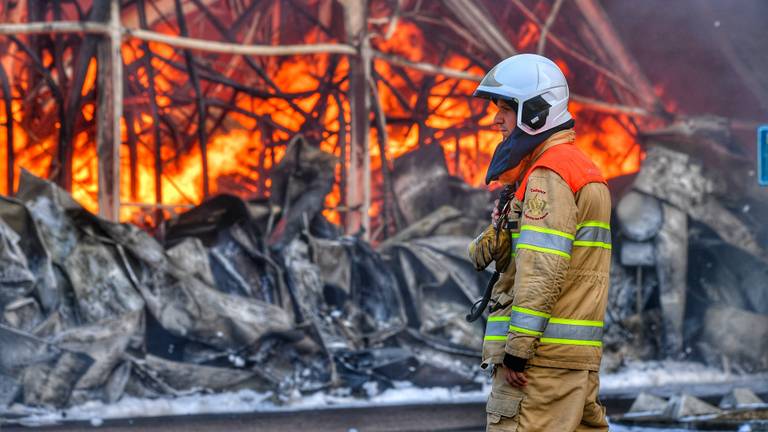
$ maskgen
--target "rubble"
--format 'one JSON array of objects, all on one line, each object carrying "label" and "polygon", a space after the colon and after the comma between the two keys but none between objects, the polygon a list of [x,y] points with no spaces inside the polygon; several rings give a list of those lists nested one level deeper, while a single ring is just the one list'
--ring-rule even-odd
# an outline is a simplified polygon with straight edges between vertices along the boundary
[{"label": "rubble", "polygon": [[[248,388],[283,395],[345,387],[353,394],[365,394],[372,380],[383,389],[405,380],[424,386],[476,387],[484,322],[466,323],[467,307],[478,297],[494,269],[476,272],[466,257],[466,245],[487,225],[492,194],[471,188],[448,174],[444,158],[427,145],[395,163],[394,178],[397,203],[409,225],[374,247],[355,236],[344,236],[321,215],[335,160],[302,139],[295,139],[276,174],[273,197],[246,202],[232,195],[217,195],[161,227],[156,238],[132,225],[109,223],[88,213],[57,186],[23,172],[17,197],[0,199],[0,261],[5,265],[0,280],[0,387],[5,389],[0,408],[16,403],[57,408],[92,400],[114,402],[126,395],[152,398]],[[750,224],[717,200],[722,192],[692,158],[660,145],[650,146],[641,171],[617,202],[611,286],[604,341],[606,368],[618,368],[627,359],[697,356],[712,365],[747,371],[768,369],[768,308],[762,283],[768,276],[757,237],[743,236]],[[632,412],[670,418],[700,414],[701,405],[684,396],[669,403],[645,395]],[[730,216],[715,223],[705,212],[727,212]],[[418,171],[427,158],[432,168]]]},{"label": "rubble", "polygon": [[[768,366],[768,315],[762,315],[727,306],[709,307],[703,318],[703,329],[700,343],[708,348],[710,352],[716,352],[721,356],[726,357],[735,364],[741,365],[749,370],[765,370]],[[749,337],[738,337],[745,329],[749,329]]]},{"label": "rubble", "polygon": [[768,418],[768,406],[748,388],[736,388],[721,399],[719,408],[701,399],[685,393],[672,395],[668,400],[643,392],[637,396],[628,412],[624,414],[611,416],[612,424],[629,425],[664,429],[707,430],[762,430],[751,428],[763,426]]},{"label": "rubble", "polygon": [[435,210],[443,206],[448,206],[466,211],[468,216],[479,212],[477,220],[487,220],[490,196],[486,190],[473,188],[467,184],[460,178],[449,175],[448,169],[442,147],[438,144],[429,144],[407,153],[394,161],[393,178],[395,198],[408,226],[426,217]]},{"label": "rubble", "polygon": [[736,388],[723,398],[720,403],[718,408],[725,409],[747,409],[759,406],[766,406],[765,402],[754,393],[754,392],[747,388]]},{"label": "rubble", "polygon": [[295,391],[313,391],[330,386],[365,392],[363,385],[373,379],[385,387],[401,379],[433,385],[445,376],[458,386],[474,385],[475,359],[482,337],[482,326],[465,323],[462,317],[487,275],[477,275],[464,255],[467,242],[478,223],[448,207],[441,210],[448,220],[435,216],[400,236],[377,251],[356,237],[343,237],[323,219],[315,196],[325,197],[326,176],[316,169],[320,160],[335,163],[298,139],[277,183],[285,190],[271,201],[244,202],[232,196],[217,196],[166,225],[161,241],[132,225],[110,223],[91,215],[53,184],[23,172],[17,199],[2,199],[0,211],[9,221],[0,220],[0,260],[7,262],[0,287],[3,310],[0,325],[0,382],[7,392],[0,403],[59,408],[96,399],[111,403],[126,395],[152,397],[247,388],[289,394]]},{"label": "rubble", "polygon": [[[754,339],[768,330],[764,282],[768,276],[766,252],[762,238],[766,238],[764,225],[745,212],[744,208],[764,209],[765,191],[756,190],[753,180],[742,174],[746,159],[733,147],[726,126],[715,118],[687,118],[666,128],[642,134],[647,152],[640,170],[616,201],[615,253],[607,319],[606,356],[637,358],[694,358],[727,370],[754,371],[765,369],[765,349]],[[752,317],[754,324],[733,327],[727,317]],[[726,335],[722,328],[733,331]]]},{"label": "rubble", "polygon": [[683,351],[683,341],[685,310],[687,293],[688,251],[688,221],[684,212],[678,208],[664,203],[664,224],[656,239],[656,257],[659,286],[659,298],[664,322],[665,352],[676,355]]},{"label": "rubble", "polygon": [[629,239],[636,242],[644,242],[649,240],[656,236],[662,228],[664,221],[664,216],[662,204],[660,200],[652,195],[647,194],[632,190],[624,195],[620,200],[616,206],[616,217],[620,223],[620,231]]},{"label": "rubble", "polygon": [[707,403],[696,397],[687,394],[683,394],[671,398],[662,415],[667,418],[677,420],[683,419],[687,417],[700,416],[704,415],[717,414],[721,412],[721,410],[714,406]]},{"label": "rubble", "polygon": [[667,401],[661,398],[642,391],[634,401],[628,412],[634,416],[639,415],[637,414],[658,416],[662,415],[667,406]]}]

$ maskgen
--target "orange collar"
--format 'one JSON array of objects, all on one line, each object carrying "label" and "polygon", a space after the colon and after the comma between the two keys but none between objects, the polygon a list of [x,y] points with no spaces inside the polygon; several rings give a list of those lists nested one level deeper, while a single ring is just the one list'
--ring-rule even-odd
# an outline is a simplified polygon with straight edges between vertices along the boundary
[{"label": "orange collar", "polygon": [[502,184],[513,184],[520,180],[536,160],[538,160],[545,151],[557,145],[571,143],[575,141],[575,129],[567,129],[554,134],[533,150],[532,156],[529,160],[521,169],[515,168],[509,170],[503,173],[499,178],[499,182]]},{"label": "orange collar", "polygon": [[534,163],[544,152],[553,147],[562,144],[574,143],[576,134],[574,129],[568,129],[566,130],[560,131],[554,134],[548,139],[538,146],[534,151],[531,159],[531,163]]}]

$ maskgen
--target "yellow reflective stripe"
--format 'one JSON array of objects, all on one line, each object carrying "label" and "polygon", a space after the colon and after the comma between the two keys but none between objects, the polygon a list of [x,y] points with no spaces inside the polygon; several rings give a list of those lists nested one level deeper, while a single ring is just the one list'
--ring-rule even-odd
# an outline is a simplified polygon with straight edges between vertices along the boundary
[{"label": "yellow reflective stripe", "polygon": [[605,242],[587,241],[580,241],[576,240],[578,241],[574,241],[573,245],[575,246],[592,247],[597,247],[604,248],[609,250],[613,249],[612,248],[611,244],[603,243]]},{"label": "yellow reflective stripe", "polygon": [[599,341],[574,340],[568,339],[545,338],[541,338],[540,342],[544,344],[558,344],[573,345],[590,346],[601,347],[603,342]]},{"label": "yellow reflective stripe", "polygon": [[586,221],[576,225],[577,231],[579,228],[586,227],[596,227],[603,228],[609,230],[610,230],[610,225],[607,223],[599,221],[595,221],[594,220],[590,221]]},{"label": "yellow reflective stripe", "polygon": [[519,327],[510,325],[509,328],[510,331],[513,331],[530,335],[539,336],[543,334],[543,332],[534,331]]},{"label": "yellow reflective stripe", "polygon": [[511,237],[511,244],[512,242],[511,249],[511,255],[513,258],[517,256],[515,251],[517,247],[517,240],[520,236],[520,232],[510,233]]},{"label": "yellow reflective stripe", "polygon": [[548,234],[555,235],[567,238],[574,241],[574,236],[568,233],[552,229],[531,225],[524,225],[521,227],[521,231],[533,231]]},{"label": "yellow reflective stripe", "polygon": [[506,341],[507,337],[505,336],[486,336],[485,335],[484,340],[491,341]]},{"label": "yellow reflective stripe", "polygon": [[488,319],[489,322],[504,321],[510,321],[510,317],[508,316],[490,316]]},{"label": "yellow reflective stripe", "polygon": [[544,253],[552,254],[564,257],[564,258],[569,259],[571,258],[571,255],[567,253],[558,250],[552,249],[536,246],[525,244],[518,244],[516,249],[527,249],[536,251]]},{"label": "yellow reflective stripe", "polygon": [[545,318],[550,318],[552,314],[549,314],[542,312],[522,307],[518,306],[512,306],[511,310],[517,312],[519,312],[525,314],[532,315]]},{"label": "yellow reflective stripe", "polygon": [[549,322],[556,324],[562,324],[583,326],[598,327],[603,327],[604,323],[602,321],[584,320],[569,319],[559,318],[550,318]]}]

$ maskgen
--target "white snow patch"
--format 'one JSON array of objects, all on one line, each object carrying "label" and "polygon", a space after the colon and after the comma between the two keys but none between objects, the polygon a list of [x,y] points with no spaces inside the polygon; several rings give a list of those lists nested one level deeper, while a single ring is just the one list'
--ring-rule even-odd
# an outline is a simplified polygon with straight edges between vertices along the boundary
[{"label": "white snow patch", "polygon": [[654,387],[672,384],[700,384],[725,382],[735,379],[734,375],[726,374],[720,369],[709,367],[699,363],[666,360],[664,361],[636,362],[629,362],[627,366],[615,373],[600,375],[601,389],[606,390],[643,387]]},{"label": "white snow patch", "polygon": [[[480,378],[481,388],[473,391],[461,391],[459,387],[451,388],[441,387],[421,388],[408,381],[394,382],[392,388],[382,389],[380,385],[372,382],[364,387],[368,397],[361,398],[353,396],[349,388],[341,388],[305,395],[297,391],[287,396],[276,395],[271,392],[262,393],[249,390],[216,394],[198,394],[172,398],[144,399],[125,397],[112,405],[93,401],[61,411],[48,411],[15,405],[9,411],[17,415],[25,415],[24,424],[50,424],[67,420],[102,421],[106,419],[211,414],[223,414],[304,410],[397,405],[424,405],[454,403],[483,403],[490,392],[490,380]],[[604,390],[653,387],[675,384],[717,383],[735,379],[720,370],[689,362],[662,361],[658,362],[638,362],[630,363],[618,373],[601,375],[601,387]],[[610,430],[622,432],[654,431],[659,429],[635,428],[616,426]]]},{"label": "white snow patch", "polygon": [[371,381],[364,383],[362,387],[366,392],[366,393],[369,398],[374,396],[380,393],[378,386],[378,382],[374,381]]},{"label": "white snow patch", "polygon": [[[106,404],[97,401],[93,401],[61,411],[49,412],[33,411],[22,422],[28,425],[40,425],[57,423],[67,420],[76,420],[87,421],[123,418],[173,416],[204,414],[226,414],[252,412],[296,411],[323,408],[342,408],[372,406],[480,402],[486,399],[490,388],[469,392],[463,392],[458,388],[419,388],[408,382],[396,382],[394,387],[377,393],[366,399],[358,398],[349,395],[349,390],[341,389],[327,393],[320,392],[309,395],[301,395],[298,391],[278,404],[274,403],[274,396],[271,392],[260,393],[249,390],[217,394],[203,394],[184,396],[174,398],[142,399],[131,397],[125,397],[113,404]],[[16,406],[17,413],[28,412],[24,407]]]},{"label": "white snow patch", "polygon": [[113,404],[105,404],[99,401],[93,401],[61,411],[34,414],[25,418],[23,423],[29,425],[39,425],[56,423],[68,420],[79,420],[88,421],[121,418],[151,417],[202,414],[219,414],[252,411],[265,404],[271,393],[260,393],[249,390],[243,390],[237,392],[205,395],[192,395],[173,398],[145,399],[130,397],[125,397]]},{"label": "white snow patch", "polygon": [[241,357],[234,354],[230,354],[228,357],[229,362],[238,368],[241,368],[245,366],[245,360]]},{"label": "white snow patch", "polygon": [[631,426],[626,426],[620,425],[610,424],[609,432],[691,432],[691,429],[670,429],[664,428],[660,429],[658,428],[654,428]]}]

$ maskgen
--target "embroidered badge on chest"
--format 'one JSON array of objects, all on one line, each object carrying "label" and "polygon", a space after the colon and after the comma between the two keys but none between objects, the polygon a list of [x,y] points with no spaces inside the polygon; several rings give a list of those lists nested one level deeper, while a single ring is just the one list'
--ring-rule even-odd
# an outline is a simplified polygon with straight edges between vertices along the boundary
[{"label": "embroidered badge on chest", "polygon": [[548,214],[547,207],[547,203],[544,199],[541,194],[537,193],[534,195],[525,202],[525,207],[524,216],[529,219],[536,220],[541,220],[545,218]]}]

